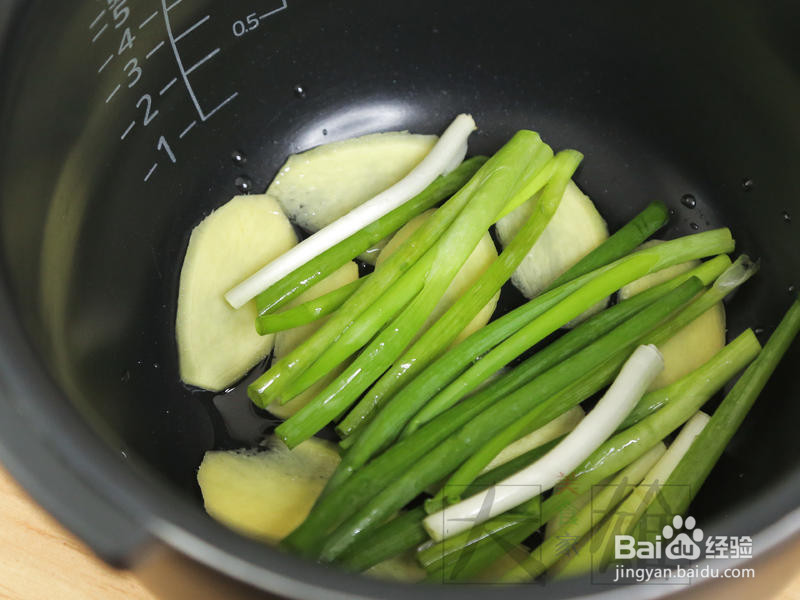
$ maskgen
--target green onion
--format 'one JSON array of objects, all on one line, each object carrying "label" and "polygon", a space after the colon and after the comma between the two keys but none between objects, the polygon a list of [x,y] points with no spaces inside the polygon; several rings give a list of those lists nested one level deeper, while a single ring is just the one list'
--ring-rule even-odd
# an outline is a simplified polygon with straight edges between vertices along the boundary
[{"label": "green onion", "polygon": [[264,315],[274,311],[351,260],[358,256],[377,242],[392,234],[413,218],[451,196],[464,186],[486,161],[488,157],[478,156],[465,161],[453,171],[438,178],[418,195],[378,220],[313,259],[284,277],[257,296],[258,315]]},{"label": "green onion", "polygon": [[363,283],[368,276],[355,280],[323,295],[291,308],[277,312],[258,315],[256,319],[256,331],[261,335],[278,332],[308,324],[333,312],[341,306]]},{"label": "green onion", "polygon": [[495,168],[496,163],[489,158],[461,189],[451,197],[419,228],[407,239],[387,261],[380,265],[354,294],[310,337],[281,360],[274,363],[269,370],[248,387],[248,395],[255,404],[262,407],[281,397],[286,388],[316,360],[360,315],[377,301],[396,281],[406,271],[425,255],[458,216],[482,182]]},{"label": "green onion", "polygon": [[[673,472],[655,500],[648,508],[640,522],[639,539],[650,538],[675,515],[683,515],[719,458],[800,330],[800,300],[796,300],[789,309],[759,355],[742,375],[714,413],[709,423]],[[664,406],[654,416],[669,408],[674,400]],[[665,514],[666,506],[671,514]]]},{"label": "green onion", "polygon": [[349,367],[306,406],[276,429],[276,433],[289,447],[293,447],[312,436],[340,414],[397,359],[408,344],[420,330],[453,279],[504,205],[515,186],[529,169],[539,170],[548,159],[550,151],[536,133],[522,130],[518,133],[485,164],[497,165],[475,191],[473,197],[431,250],[431,267],[424,276],[424,284],[418,295],[403,309],[399,315],[376,336]]},{"label": "green onion", "polygon": [[602,444],[614,431],[664,367],[663,357],[654,345],[640,345],[628,358],[615,380],[596,405],[580,423],[552,450],[538,461],[489,489],[471,496],[427,517],[423,524],[434,540],[439,541],[468,529],[471,523],[478,524],[519,505],[537,495],[552,488]]},{"label": "green onion", "polygon": [[543,573],[564,556],[564,540],[576,540],[590,530],[593,524],[610,511],[631,492],[631,486],[636,486],[663,456],[666,450],[662,443],[658,443],[647,452],[622,470],[606,484],[598,484],[599,489],[591,489],[592,497],[590,502],[576,513],[569,521],[546,540],[524,560],[503,575],[500,582],[520,582],[534,579]]},{"label": "green onion", "polygon": [[[380,562],[418,546],[429,540],[428,535],[422,525],[422,520],[426,513],[421,507],[403,513],[359,539],[337,559],[336,563],[348,569],[362,571]],[[533,449],[483,474],[470,485],[470,490],[480,491],[504,479],[542,457],[556,445],[559,440],[553,440],[543,445]]]},{"label": "green onion", "polygon": [[[760,346],[754,334],[748,329],[727,345],[706,363],[684,378],[683,385],[662,409],[609,439],[570,475],[570,492],[579,495],[601,480],[628,465],[689,418],[737,372],[744,368],[759,352]],[[470,577],[495,560],[502,551],[490,537],[499,534],[505,543],[520,543],[571,501],[566,493],[552,495],[543,503],[540,519],[517,520],[500,517],[485,523],[479,536],[461,534],[422,551],[418,556],[426,568],[436,571],[443,570],[446,577],[458,559],[458,552],[468,547],[469,566],[461,568],[463,576]]]},{"label": "green onion", "polygon": [[625,225],[612,235],[602,244],[593,250],[567,271],[557,278],[547,289],[552,289],[624,256],[632,251],[668,222],[668,208],[661,202],[657,201],[651,203],[641,212]]},{"label": "green onion", "polygon": [[[294,397],[324,377],[333,369],[365,344],[419,292],[425,283],[428,272],[436,259],[436,253],[431,251],[409,270],[393,288],[393,292],[387,294],[362,314],[357,323],[344,332],[334,345],[330,346],[287,390],[286,397]],[[458,303],[459,307],[448,310],[448,332],[454,338],[472,318],[466,319],[462,326],[452,318],[456,310],[462,312],[462,321],[465,311],[479,311],[494,294],[486,294],[486,283],[503,281],[496,287],[499,288],[511,274],[497,273],[509,259],[514,260],[514,252],[504,252],[501,256]],[[551,173],[559,165],[564,163],[564,157],[556,161],[552,157],[552,151],[543,143],[535,159],[528,167],[528,172],[534,174],[533,178],[528,178],[519,185],[526,194],[529,189],[536,190],[547,182],[543,172]],[[410,361],[399,359],[396,363],[402,365]],[[486,297],[485,303],[480,303],[478,296]],[[525,243],[525,237],[520,237],[519,245]],[[439,341],[438,335],[434,340]]]},{"label": "green onion", "polygon": [[[727,256],[723,255],[714,258],[689,271],[633,297],[627,299],[587,320],[515,368],[513,375],[509,374],[508,381],[514,379],[518,387],[540,372],[538,365],[543,361],[545,365],[556,364],[598,337],[637,313],[643,308],[677,287],[691,277],[698,277],[705,286],[711,283],[731,264]],[[435,397],[415,415],[407,429],[412,431],[446,409],[459,398],[442,394]],[[518,437],[526,426],[520,422],[515,432],[509,432],[505,442],[498,449],[503,447]],[[552,356],[552,361],[547,359]]]},{"label": "green onion", "polygon": [[369,535],[364,537],[354,544],[337,560],[337,564],[348,570],[355,571],[364,571],[378,563],[411,549],[426,541],[428,537],[421,523],[426,512],[420,507],[402,513],[384,524]]},{"label": "green onion", "polygon": [[[693,302],[683,314],[673,323],[671,332],[663,332],[652,341],[657,345],[662,344],[677,332],[677,328],[688,324],[722,300],[735,289],[749,279],[758,271],[759,265],[751,260],[746,255],[742,255],[717,279],[711,288]],[[620,426],[620,431],[636,423],[657,410],[667,402],[681,386],[683,379],[669,385],[646,394]],[[685,378],[691,376],[691,372]]]},{"label": "green onion", "polygon": [[466,154],[467,139],[476,126],[471,116],[461,113],[451,123],[428,154],[403,179],[308,237],[231,289],[225,294],[225,298],[234,309],[240,308],[263,291],[293,271],[415,197],[431,184],[436,178],[455,168]]},{"label": "green onion", "polygon": [[362,313],[356,321],[343,331],[333,344],[328,347],[306,371],[301,374],[287,389],[282,398],[289,400],[294,397],[321,379],[367,344],[384,325],[396,316],[417,296],[424,285],[426,273],[429,271],[436,254],[431,250],[400,277],[394,286],[376,302]]},{"label": "green onion", "polygon": [[451,306],[394,364],[375,384],[336,428],[341,436],[347,436],[372,413],[381,407],[389,397],[420,371],[441,355],[464,328],[506,282],[539,238],[558,208],[566,186],[583,157],[578,152],[567,150],[555,156],[555,169],[530,217],[511,242],[468,291]]},{"label": "green onion", "polygon": [[[545,425],[535,430],[506,447],[496,456],[495,460],[485,466],[479,475],[472,478],[462,478],[452,475],[432,498],[428,498],[424,504],[426,513],[430,514],[440,510],[445,506],[445,490],[449,492],[448,497],[452,496],[454,490],[460,487],[472,494],[482,490],[477,488],[478,482],[484,479],[483,475],[490,473],[499,473],[502,466],[509,462],[516,464],[516,459],[522,456],[530,456],[530,452],[546,446],[551,446],[552,441],[561,439],[581,421],[585,413],[579,406],[575,406],[572,410],[566,411]],[[524,462],[521,467],[508,472],[508,477],[531,463]],[[509,450],[509,454],[506,458],[500,455]],[[492,485],[501,481],[497,479]]]},{"label": "green onion", "polygon": [[[364,531],[390,515],[428,486],[445,476],[491,437],[581,375],[606,361],[608,357],[632,348],[640,336],[697,293],[703,285],[694,277],[660,300],[566,361],[544,373],[509,396],[491,405],[480,392],[444,413],[404,440],[396,444],[354,474],[337,489],[323,495],[306,520],[286,541],[299,551],[313,554],[317,545],[324,537],[323,548],[319,555],[326,560],[333,559]],[[455,435],[449,434],[463,422],[463,416],[469,416],[470,421]],[[326,537],[326,533],[340,523],[335,532]],[[479,416],[472,418],[479,408]]]},{"label": "green onion", "polygon": [[[688,452],[697,437],[708,423],[710,417],[700,410],[682,427],[680,432],[664,454],[647,473],[640,484],[634,488],[617,509],[584,540],[573,556],[569,558],[559,573],[559,577],[569,576],[604,568],[613,557],[614,540],[616,535],[628,534],[655,497],[659,489],[667,480],[684,455]],[[578,537],[586,533],[589,529],[573,530],[569,532]]]},{"label": "green onion", "polygon": [[[425,402],[462,371],[471,362],[593,278],[603,274],[605,265],[600,261],[613,259],[637,246],[646,238],[663,225],[664,218],[658,204],[654,203],[611,237],[568,272],[572,276],[578,268],[590,263],[597,266],[595,271],[580,276],[545,293],[482,328],[437,360],[399,392],[398,398],[393,398],[388,407],[380,413],[382,424],[388,424],[388,430],[377,424],[360,444],[362,448],[353,455],[353,464],[365,461],[379,448],[391,441],[399,424],[404,424]],[[415,419],[404,431],[404,438],[415,430],[423,423]],[[342,447],[348,448],[358,441],[359,436],[351,436],[342,441]],[[361,458],[355,457],[360,452]]]},{"label": "green onion", "polygon": [[[430,402],[437,406],[450,406],[472,391],[492,373],[598,302],[628,283],[649,273],[696,258],[730,251],[733,247],[733,241],[727,228],[707,232],[710,236],[699,239],[700,234],[680,238],[636,252],[612,264],[602,276],[590,281],[584,286],[512,335],[489,352],[451,383]],[[653,252],[661,249],[666,245],[670,245],[663,254]]]}]

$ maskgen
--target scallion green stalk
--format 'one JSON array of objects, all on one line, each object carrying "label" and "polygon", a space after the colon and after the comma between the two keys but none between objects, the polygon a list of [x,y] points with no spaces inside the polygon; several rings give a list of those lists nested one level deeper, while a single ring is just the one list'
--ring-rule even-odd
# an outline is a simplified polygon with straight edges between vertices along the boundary
[{"label": "scallion green stalk", "polygon": [[599,489],[592,490],[592,500],[581,509],[563,526],[531,553],[529,557],[515,566],[501,577],[502,582],[521,582],[534,579],[543,573],[564,556],[564,540],[577,540],[591,529],[592,525],[612,510],[631,493],[632,486],[636,486],[663,457],[665,450],[664,444],[658,443],[647,452],[623,469],[606,484],[599,484]]},{"label": "scallion green stalk", "polygon": [[[703,284],[693,277],[656,303],[641,312],[572,357],[546,372],[512,394],[493,404],[480,392],[444,413],[404,440],[394,445],[354,474],[336,489],[323,495],[304,523],[287,538],[286,543],[302,553],[331,560],[337,556],[362,533],[389,516],[427,487],[444,477],[495,434],[582,375],[608,360],[610,356],[624,353],[624,360],[643,334],[696,294]],[[571,408],[566,407],[542,424]]]},{"label": "scallion green stalk", "polygon": [[476,126],[471,116],[460,113],[443,133],[429,153],[402,179],[390,187],[313,234],[228,291],[224,297],[234,309],[240,308],[249,301],[293,271],[415,197],[431,184],[436,178],[454,169],[466,155],[467,139]]},{"label": "scallion green stalk", "polygon": [[436,179],[422,192],[404,204],[290,273],[258,295],[256,299],[258,315],[263,315],[271,313],[281,307],[310,287],[321,281],[342,266],[399,229],[414,217],[433,207],[451,196],[466,184],[487,160],[485,156],[476,156],[465,161],[453,171]]},{"label": "scallion green stalk", "polygon": [[630,221],[612,235],[602,244],[588,254],[549,285],[547,289],[552,289],[622,257],[630,253],[643,242],[667,223],[668,219],[668,209],[662,202],[656,201],[650,204]]},{"label": "scallion green stalk", "polygon": [[549,150],[536,133],[528,131],[519,131],[486,165],[495,161],[497,166],[475,191],[471,200],[433,247],[431,266],[424,276],[424,283],[420,292],[364,349],[350,366],[301,410],[277,428],[276,433],[289,447],[293,447],[312,436],[349,407],[398,357],[420,330],[453,279],[504,205],[516,184],[528,170],[539,169],[549,158]]},{"label": "scallion green stalk", "polygon": [[[652,539],[656,528],[660,528],[675,515],[684,515],[690,504],[764,387],[800,330],[800,300],[795,300],[757,357],[742,375],[714,413],[709,423],[672,473],[656,499],[648,508],[640,522],[647,529],[640,528],[638,538]],[[652,416],[656,416],[669,408],[674,399]],[[666,514],[665,507],[669,507],[670,514]]]},{"label": "scallion green stalk", "polygon": [[540,460],[489,489],[473,495],[425,518],[423,525],[434,540],[438,541],[459,533],[490,518],[513,508],[553,487],[584,460],[611,435],[658,374],[664,369],[663,357],[654,345],[642,345],[637,348],[627,360],[615,380],[594,408],[558,445]]},{"label": "scallion green stalk", "polygon": [[419,228],[403,243],[391,257],[377,268],[366,282],[311,336],[286,356],[272,365],[270,369],[248,387],[248,395],[257,406],[265,406],[275,399],[281,399],[288,386],[314,362],[361,314],[375,303],[402,275],[422,258],[450,226],[468,203],[484,179],[496,169],[497,162],[489,158],[463,187],[451,197]]},{"label": "scallion green stalk", "polygon": [[364,276],[323,295],[288,309],[276,312],[258,315],[256,319],[256,331],[261,335],[278,332],[308,324],[333,312],[341,306],[364,282],[368,276]]},{"label": "scallion green stalk", "polygon": [[[570,492],[578,496],[609,475],[615,473],[643,454],[691,416],[737,372],[744,368],[759,352],[760,346],[753,332],[748,329],[731,342],[685,379],[682,388],[662,409],[610,438],[570,475]],[[459,552],[467,548],[468,565],[461,565],[460,577],[470,577],[492,563],[503,551],[496,546],[498,540],[486,539],[496,534],[501,536],[505,543],[520,543],[569,503],[569,494],[553,494],[544,502],[539,519],[512,519],[500,517],[485,523],[479,536],[462,534],[426,549],[418,555],[424,566],[431,571],[440,572],[448,579],[454,565],[459,562]]]},{"label": "scallion green stalk", "polygon": [[[694,236],[687,236],[636,252],[618,261],[600,277],[594,279],[567,298],[528,324],[489,352],[442,391],[432,402],[446,406],[450,406],[475,389],[489,375],[601,300],[628,283],[647,274],[681,262],[714,254],[729,252],[733,249],[733,241],[728,230],[720,229],[707,232],[710,236],[704,239]],[[664,254],[651,253],[664,247],[669,245]]]},{"label": "scallion green stalk", "polygon": [[[683,426],[675,439],[664,454],[647,473],[640,484],[636,486],[614,512],[582,540],[573,556],[568,559],[558,574],[559,577],[566,577],[604,568],[613,557],[614,538],[618,535],[625,535],[629,533],[685,454],[687,453],[697,437],[707,424],[710,418],[706,413],[699,411]],[[569,532],[579,537],[588,533],[588,529],[573,530]],[[509,580],[515,577],[509,574]]]},{"label": "scallion green stalk", "polygon": [[[712,283],[731,264],[727,256],[722,255],[703,263],[697,267],[670,280],[645,291],[595,315],[575,328],[517,367],[512,375],[508,374],[508,380],[514,379],[517,387],[527,382],[540,371],[533,368],[536,363],[556,364],[590,342],[632,316],[654,301],[680,285],[691,277],[697,277],[705,285]],[[418,412],[407,427],[410,432],[445,410],[458,398],[453,395],[441,394],[435,397]],[[514,429],[506,434],[506,438],[497,449],[503,447],[515,439],[526,426],[523,422],[519,422]],[[547,358],[552,355],[554,359],[552,363]]]},{"label": "scallion green stalk", "polygon": [[552,177],[545,187],[529,219],[499,256],[471,287],[407,350],[398,358],[392,366],[373,386],[336,428],[343,437],[348,435],[374,412],[382,406],[390,396],[442,354],[474,317],[500,289],[516,269],[539,238],[558,208],[566,186],[582,158],[581,154],[570,150],[559,153],[554,159],[555,167]]}]

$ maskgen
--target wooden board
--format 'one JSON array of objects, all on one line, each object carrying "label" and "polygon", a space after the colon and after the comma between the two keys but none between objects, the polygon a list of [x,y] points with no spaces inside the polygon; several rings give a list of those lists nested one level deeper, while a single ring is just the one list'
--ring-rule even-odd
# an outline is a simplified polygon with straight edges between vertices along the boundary
[{"label": "wooden board", "polygon": [[0,598],[12,600],[109,600],[154,600],[153,596],[148,592],[129,574],[113,570],[99,560],[80,542],[56,523],[54,519],[37,506],[4,470],[0,467]]},{"label": "wooden board", "polygon": [[[7,600],[135,600],[156,600],[131,574],[112,570],[100,561],[80,542],[56,523],[51,517],[35,504],[4,470],[0,467],[0,599]],[[800,576],[798,576],[773,600],[800,600]]]}]

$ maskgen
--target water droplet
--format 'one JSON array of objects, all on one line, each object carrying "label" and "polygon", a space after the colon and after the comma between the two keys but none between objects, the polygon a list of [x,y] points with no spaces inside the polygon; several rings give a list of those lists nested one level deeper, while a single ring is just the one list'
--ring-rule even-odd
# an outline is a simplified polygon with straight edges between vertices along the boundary
[{"label": "water droplet", "polygon": [[691,222],[690,225],[691,229],[695,230],[699,230],[700,227],[699,226],[697,223]]},{"label": "water droplet", "polygon": [[744,178],[742,181],[741,186],[742,184],[742,189],[746,192],[748,192],[752,190],[754,186],[754,181],[750,178]]},{"label": "water droplet", "polygon": [[760,335],[764,333],[764,331],[765,331],[763,327],[756,327],[755,329],[754,327],[754,332],[756,335]]},{"label": "water droplet", "polygon": [[131,376],[130,371],[126,370],[122,375],[120,379],[122,383],[126,383],[130,380]]},{"label": "water droplet", "polygon": [[796,287],[793,283],[792,285],[789,285],[787,290],[790,294],[795,292]]},{"label": "water droplet", "polygon": [[668,211],[668,212],[670,216],[674,216],[676,213],[675,209],[671,208]]},{"label": "water droplet", "polygon": [[153,364],[153,368],[155,369],[159,369],[160,367],[159,363],[155,362]]},{"label": "water droplet", "polygon": [[306,98],[306,91],[304,87],[299,84],[294,86],[293,91],[295,97],[302,99]]},{"label": "water droplet", "polygon": [[120,456],[121,454],[122,458],[126,459],[128,458],[128,454],[126,450],[122,449],[120,451]]},{"label": "water droplet", "polygon": [[234,164],[235,165],[240,166],[246,164],[247,158],[245,154],[240,151],[236,150],[231,153],[231,158]]},{"label": "water droplet", "polygon": [[786,211],[785,210],[782,214],[782,216],[784,223],[791,223],[791,218],[790,214]]},{"label": "water droplet", "polygon": [[246,176],[239,176],[234,179],[234,184],[237,189],[244,194],[250,193],[252,186],[252,182],[250,178]]},{"label": "water droplet", "polygon": [[696,206],[696,198],[691,194],[686,194],[681,197],[681,203],[686,207],[693,210]]},{"label": "water droplet", "polygon": [[328,135],[328,131],[327,129],[323,129],[322,132],[323,136],[327,136]]}]

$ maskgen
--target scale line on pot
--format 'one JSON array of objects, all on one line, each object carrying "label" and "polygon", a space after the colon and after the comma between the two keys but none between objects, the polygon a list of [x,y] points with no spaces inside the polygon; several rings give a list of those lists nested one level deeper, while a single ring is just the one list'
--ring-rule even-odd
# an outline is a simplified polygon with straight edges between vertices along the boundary
[{"label": "scale line on pot", "polygon": [[158,166],[157,162],[152,165],[152,166],[144,177],[144,180],[146,183]]},{"label": "scale line on pot", "polygon": [[98,69],[97,72],[98,74],[101,73],[114,57],[114,54],[112,52],[107,58],[101,65]]},{"label": "scale line on pot", "polygon": [[93,43],[104,33],[108,26],[108,24],[107,23],[102,26],[94,36],[92,39],[92,43]]},{"label": "scale line on pot", "polygon": [[143,21],[139,24],[139,29],[143,29],[148,23],[158,15],[158,11],[155,11]]},{"label": "scale line on pot", "polygon": [[105,13],[105,9],[102,9],[91,23],[90,24],[88,28],[93,29],[104,15]]},{"label": "scale line on pot", "polygon": [[175,42],[176,42],[182,39],[209,20],[211,16],[206,15],[194,24],[188,28],[183,32],[175,37]]},{"label": "scale line on pot", "polygon": [[193,127],[197,124],[197,120],[193,120],[179,135],[179,139],[181,139],[187,135]]}]

